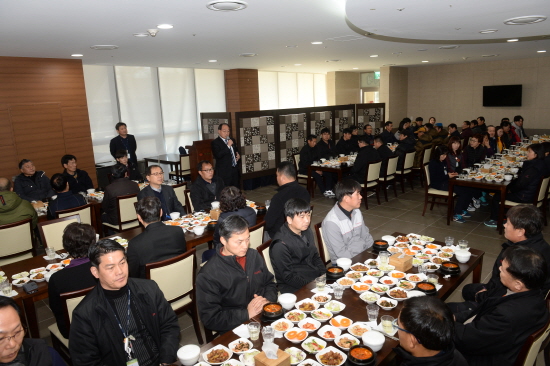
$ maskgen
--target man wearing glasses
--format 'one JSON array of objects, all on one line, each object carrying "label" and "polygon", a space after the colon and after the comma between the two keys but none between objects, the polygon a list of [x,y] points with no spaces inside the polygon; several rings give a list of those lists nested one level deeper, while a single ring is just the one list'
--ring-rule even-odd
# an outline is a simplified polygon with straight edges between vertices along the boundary
[{"label": "man wearing glasses", "polygon": [[59,354],[53,349],[47,346],[46,342],[41,339],[36,339],[24,338],[26,332],[21,322],[19,309],[13,299],[4,296],[0,296],[0,364],[35,366],[49,365],[58,366],[65,365]]},{"label": "man wearing glasses", "polygon": [[225,187],[224,180],[218,176],[214,176],[214,170],[212,165],[209,161],[203,160],[197,164],[197,170],[200,176],[193,183],[190,190],[190,195],[194,211],[202,211],[200,210],[209,211],[211,208],[211,203],[220,199],[220,195],[223,188]]},{"label": "man wearing glasses", "polygon": [[164,174],[162,168],[158,165],[152,165],[147,168],[146,177],[150,185],[146,187],[138,193],[138,201],[146,197],[156,197],[161,201],[162,215],[162,221],[170,220],[170,213],[175,212],[179,212],[182,217],[187,212],[178,199],[173,188],[167,185],[162,185],[164,178]]},{"label": "man wearing glasses", "polygon": [[224,181],[227,186],[233,186],[240,187],[239,178],[239,173],[237,164],[240,158],[240,156],[234,139],[230,137],[230,128],[227,123],[223,123],[218,126],[218,131],[219,137],[215,139],[211,142],[211,146],[213,155],[216,160],[216,175]]}]

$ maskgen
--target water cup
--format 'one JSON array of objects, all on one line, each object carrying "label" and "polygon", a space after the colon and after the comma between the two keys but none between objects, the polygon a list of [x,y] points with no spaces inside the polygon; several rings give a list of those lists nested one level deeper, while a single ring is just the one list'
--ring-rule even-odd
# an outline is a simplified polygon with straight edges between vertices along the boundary
[{"label": "water cup", "polygon": [[379,306],[375,304],[370,304],[366,306],[367,310],[369,322],[376,322],[378,317],[379,310]]},{"label": "water cup", "polygon": [[418,273],[422,274],[426,274],[427,273],[427,269],[424,264],[422,264],[418,266]]},{"label": "water cup", "polygon": [[459,240],[458,245],[459,245],[459,249],[462,250],[467,250],[468,246],[468,241],[466,240]]},{"label": "water cup", "polygon": [[323,275],[315,279],[317,291],[321,291],[321,292],[325,290],[326,281],[326,277],[327,276]]},{"label": "water cup", "polygon": [[334,298],[335,299],[339,300],[342,299],[343,295],[344,287],[341,285],[336,283],[331,287],[333,288]]},{"label": "water cup", "polygon": [[265,207],[268,208],[269,208],[271,201],[272,200],[266,200],[265,203]]},{"label": "water cup", "polygon": [[379,262],[381,266],[386,266],[390,263],[389,262],[390,253],[386,251],[383,251],[379,253]]},{"label": "water cup", "polygon": [[1,286],[3,296],[5,296],[10,297],[12,293],[12,283],[8,281],[6,281],[2,283],[2,288]]},{"label": "water cup", "polygon": [[180,217],[180,213],[178,212],[173,212],[169,214],[171,215],[170,216],[172,220],[175,220],[179,218]]},{"label": "water cup", "polygon": [[265,343],[272,343],[274,342],[275,330],[270,326],[266,326],[262,328],[261,332]]},{"label": "water cup", "polygon": [[247,326],[249,332],[250,338],[250,340],[254,341],[259,339],[260,327],[261,329],[260,323],[256,322],[250,322]]},{"label": "water cup", "polygon": [[87,192],[89,194],[96,192],[95,191],[95,189],[91,188],[92,189],[88,189]]},{"label": "water cup", "polygon": [[56,255],[55,248],[53,247],[48,247],[45,249],[48,260],[54,260]]},{"label": "water cup", "polygon": [[381,323],[382,329],[385,333],[390,334],[392,334],[394,329],[393,328],[393,323],[394,317],[393,317],[389,315],[383,315],[381,318]]},{"label": "water cup", "polygon": [[434,274],[428,274],[427,277],[427,281],[435,285],[439,284],[438,283],[438,275]]},{"label": "water cup", "polygon": [[218,209],[220,206],[220,202],[218,201],[213,201],[211,204],[212,209]]},{"label": "water cup", "polygon": [[445,242],[446,246],[452,246],[454,243],[454,237],[452,237],[448,236],[450,237],[445,237]]}]

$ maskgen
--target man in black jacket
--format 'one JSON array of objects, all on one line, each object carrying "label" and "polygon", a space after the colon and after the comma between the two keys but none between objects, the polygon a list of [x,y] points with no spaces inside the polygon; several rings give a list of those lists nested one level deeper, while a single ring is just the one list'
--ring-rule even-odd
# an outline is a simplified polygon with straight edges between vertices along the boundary
[{"label": "man in black jacket", "polygon": [[132,162],[133,161],[128,159],[128,152],[122,148],[121,150],[117,150],[115,154],[115,158],[117,162],[122,164],[126,166],[127,170],[126,176],[131,180],[143,181],[143,177],[139,171],[137,165]]},{"label": "man in black jacket", "polygon": [[343,135],[336,145],[335,149],[337,154],[349,155],[353,152],[358,151],[358,147],[357,142],[352,137],[352,131],[348,128],[343,129]]},{"label": "man in black jacket", "polygon": [[165,225],[160,219],[162,215],[161,203],[159,199],[155,197],[146,197],[138,201],[136,209],[138,219],[145,229],[144,231],[129,241],[127,252],[127,257],[130,277],[146,278],[145,265],[174,257],[186,252],[186,242],[183,230],[179,227],[175,226]]},{"label": "man in black jacket", "polygon": [[119,150],[125,150],[129,153],[130,159],[137,167],[137,157],[136,153],[137,147],[137,143],[134,135],[128,134],[127,128],[126,124],[122,122],[118,122],[115,127],[119,136],[114,137],[110,142],[110,152],[112,156],[116,159],[116,152]]},{"label": "man in black jacket", "polygon": [[104,239],[89,248],[89,256],[92,266],[92,274],[99,280],[99,284],[88,294],[74,310],[70,331],[71,359],[74,365],[84,366],[93,365],[107,365],[118,366],[127,364],[152,365],[174,364],[179,346],[179,335],[180,329],[176,315],[157,284],[151,280],[128,278],[128,268],[124,248],[114,240]]},{"label": "man in black jacket", "polygon": [[394,133],[392,131],[393,127],[393,123],[391,121],[387,121],[384,125],[384,130],[380,135],[385,144],[397,142],[397,138],[396,140]]},{"label": "man in black jacket", "polygon": [[206,329],[223,332],[230,331],[244,322],[261,313],[263,307],[266,303],[277,301],[277,290],[272,275],[267,268],[263,259],[257,251],[249,248],[250,236],[247,220],[237,215],[231,215],[220,224],[220,239],[223,247],[216,249],[216,253],[202,268],[197,276],[196,287],[197,305],[202,322]]},{"label": "man in black jacket", "polygon": [[270,206],[266,214],[264,219],[266,223],[264,228],[272,239],[282,226],[285,221],[284,206],[290,198],[300,198],[309,203],[310,201],[310,195],[308,191],[296,181],[296,172],[293,164],[287,161],[281,163],[278,167],[276,173],[277,181],[279,185],[278,192],[272,197]]},{"label": "man in black jacket", "polygon": [[28,159],[24,159],[19,162],[19,168],[22,173],[15,177],[14,184],[14,192],[18,194],[21,198],[30,202],[35,201],[41,202],[53,196],[54,192],[51,187],[49,178],[46,176],[44,171],[37,171],[33,162]]},{"label": "man in black jacket", "polygon": [[369,124],[367,123],[364,127],[364,134],[367,138],[367,141],[369,145],[373,145],[374,143],[374,139],[375,137],[372,132],[373,132],[373,127]]},{"label": "man in black jacket", "polygon": [[[394,154],[400,158],[398,158],[397,169],[402,170],[404,165],[406,154],[410,152],[415,151],[415,145],[417,143],[414,139],[410,134],[411,134],[409,130],[403,130],[400,136],[399,144],[396,148]],[[424,132],[426,128],[422,127],[417,130],[418,135]]]},{"label": "man in black jacket", "polygon": [[380,156],[377,150],[372,146],[368,144],[366,136],[363,135],[358,137],[358,143],[359,151],[356,157],[356,159],[350,171],[350,178],[351,178],[357,181],[362,185],[365,181],[365,176],[367,167],[369,163],[376,161],[381,160]]},{"label": "man in black jacket", "polygon": [[309,227],[311,220],[311,208],[309,204],[303,200],[296,198],[292,198],[286,202],[284,209],[286,222],[275,235],[269,249],[278,289],[282,293],[294,292],[325,273],[326,269],[319,255],[314,239],[312,231]]},{"label": "man in black jacket", "polygon": [[212,153],[216,161],[216,176],[222,179],[227,186],[233,186],[240,187],[238,162],[240,157],[237,147],[236,141],[230,137],[230,128],[227,123],[223,123],[218,126],[218,132],[219,136],[211,142]]},{"label": "man in black jacket", "polygon": [[137,199],[140,200],[146,197],[156,197],[160,200],[162,209],[162,221],[170,220],[170,214],[173,212],[178,212],[182,216],[186,214],[186,211],[178,199],[173,188],[168,185],[162,185],[164,178],[164,174],[162,168],[157,165],[152,165],[147,168],[146,178],[150,184],[139,192]]},{"label": "man in black jacket", "polygon": [[382,160],[382,163],[380,171],[381,172],[381,176],[386,172],[388,163],[388,158],[394,156],[394,152],[385,144],[384,145],[383,141],[379,135],[378,135],[374,137],[373,143],[373,147],[377,150],[378,154]]},{"label": "man in black jacket", "polygon": [[194,210],[195,211],[199,211],[203,210],[208,211],[211,209],[211,203],[220,199],[222,189],[226,186],[223,180],[218,176],[214,176],[214,172],[212,164],[208,161],[204,160],[197,163],[197,170],[200,176],[193,183],[190,189],[190,196]]},{"label": "man in black jacket", "polygon": [[458,137],[460,140],[461,136],[460,133],[458,131],[457,125],[454,123],[452,123],[448,125],[448,138],[453,137]]},{"label": "man in black jacket", "polygon": [[125,177],[126,171],[126,167],[119,163],[111,167],[111,173],[114,181],[106,187],[102,204],[102,208],[104,212],[102,215],[102,221],[114,225],[118,225],[118,218],[117,197],[132,194],[137,194],[140,192],[139,185]]},{"label": "man in black jacket", "polygon": [[[308,173],[308,166],[312,164],[314,161],[318,161],[319,157],[316,145],[317,143],[317,139],[315,135],[312,134],[308,136],[307,143],[301,150],[300,152],[299,173],[307,175]],[[312,171],[312,177],[315,181],[321,192],[327,197],[328,191],[332,191],[333,187],[333,178],[331,173],[324,174],[324,172],[319,170],[320,171]]]},{"label": "man in black jacket", "polygon": [[70,191],[76,194],[81,192],[85,192],[89,189],[93,189],[93,183],[87,172],[83,170],[77,169],[77,158],[73,155],[64,155],[61,159],[61,164],[64,168],[63,176],[64,174],[68,181]]},{"label": "man in black jacket", "polygon": [[86,201],[82,195],[76,194],[69,190],[69,184],[66,175],[59,173],[55,173],[52,177],[50,181],[53,189],[56,193],[57,198],[49,203],[47,214],[49,219],[55,219],[57,210],[58,211],[64,210],[86,205]]},{"label": "man in black jacket", "polygon": [[317,149],[319,158],[328,159],[337,155],[333,141],[331,139],[330,131],[328,128],[324,128],[320,131],[321,133],[321,141],[317,145]]}]

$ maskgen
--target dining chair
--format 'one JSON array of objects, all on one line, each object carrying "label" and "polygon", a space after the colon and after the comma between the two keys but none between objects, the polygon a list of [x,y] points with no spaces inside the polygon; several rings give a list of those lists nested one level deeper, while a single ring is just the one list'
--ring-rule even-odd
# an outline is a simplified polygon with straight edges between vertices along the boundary
[{"label": "dining chair", "polygon": [[421,156],[418,162],[421,164],[418,166],[415,165],[417,164],[413,164],[413,180],[415,178],[414,177],[418,177],[420,180],[421,187],[423,187],[423,168],[424,164],[429,163],[431,156],[432,151],[433,149],[433,145],[431,144],[427,144],[421,152]]},{"label": "dining chair", "polygon": [[186,202],[186,197],[185,192],[187,185],[186,181],[182,183],[178,184],[172,186],[173,189],[179,202],[185,207],[187,213],[191,213],[188,210],[188,206]]},{"label": "dining chair", "polygon": [[401,185],[402,191],[403,194],[405,192],[404,187],[404,182],[406,177],[411,185],[411,189],[414,189],[412,176],[413,172],[414,156],[415,158],[416,151],[411,151],[405,155],[404,163],[402,169],[396,171],[396,176],[399,180]]},{"label": "dining chair", "polygon": [[[448,191],[439,190],[430,187],[431,182],[429,170],[429,163],[425,163],[423,167],[424,171],[423,177],[424,183],[425,195],[424,206],[422,216],[424,216],[430,198],[432,199],[431,204],[430,210],[432,210],[435,204],[447,205],[451,205],[451,212],[454,201],[450,202],[435,202],[436,198],[442,198],[447,201],[449,193]],[[453,192],[453,197],[456,197],[456,193]]]},{"label": "dining chair", "polygon": [[[297,174],[297,182],[302,185],[305,185],[307,190],[307,186],[308,176],[307,174],[300,174],[299,172],[300,154],[294,154],[293,156],[294,160],[294,164]],[[312,181],[312,186],[311,188],[314,192],[316,188],[316,183],[314,179],[312,178],[311,183]],[[311,191],[310,194],[312,193]]]},{"label": "dining chair", "polygon": [[267,269],[274,275],[274,282],[276,282],[274,269],[273,268],[270,257],[269,250],[270,245],[272,241],[273,240],[268,240],[261,245],[256,248],[257,250],[264,260],[266,264]]},{"label": "dining chair", "polygon": [[0,225],[0,237],[2,238],[2,242],[0,245],[0,266],[16,262],[25,259],[33,257],[33,240],[32,219],[28,218],[20,221],[8,224]]},{"label": "dining chair", "polygon": [[[546,213],[547,203],[547,192],[548,190],[550,177],[546,176],[541,178],[539,183],[538,190],[537,189],[538,194],[534,198],[532,204],[536,207],[540,209],[543,215],[545,223],[545,226],[547,226],[547,217]],[[520,203],[512,201],[506,200],[505,203],[505,208],[508,208],[519,205],[526,203]]]},{"label": "dining chair", "polygon": [[135,204],[137,201],[137,194],[132,194],[128,195],[118,196],[116,197],[118,216],[118,223],[115,225],[105,222],[101,223],[105,226],[115,231],[120,232],[126,231],[137,227],[140,225],[137,218],[137,214],[135,208]]},{"label": "dining chair", "polygon": [[185,203],[187,210],[188,213],[193,213],[194,211],[194,209],[190,195],[190,191],[189,189],[185,189],[184,191],[185,197]]},{"label": "dining chair", "polygon": [[317,239],[317,243],[319,254],[322,260],[325,265],[331,262],[330,255],[327,248],[322,235],[322,222],[319,222],[314,226]]},{"label": "dining chair", "polygon": [[[530,335],[528,337],[521,349],[513,366],[531,366],[535,365],[538,355],[543,350],[544,354],[545,365],[550,365],[550,336],[549,338],[550,330],[550,317],[545,325],[541,328]],[[550,310],[550,300],[546,299],[547,306]]]},{"label": "dining chair", "polygon": [[392,183],[393,188],[395,197],[397,197],[396,185],[394,181],[395,179],[395,175],[397,167],[398,156],[387,157],[386,160],[387,162],[385,171],[381,171],[380,174],[379,183],[384,193],[385,199],[388,203],[387,190],[388,186]]},{"label": "dining chair", "polygon": [[380,186],[378,180],[379,180],[380,172],[382,161],[375,161],[367,164],[367,167],[365,175],[364,181],[361,185],[363,192],[363,200],[366,208],[368,211],[368,204],[367,193],[370,189],[375,192],[378,203],[380,206],[379,190]]},{"label": "dining chair", "polygon": [[179,170],[169,172],[169,177],[170,179],[174,178],[178,182],[185,182],[185,176],[190,176],[191,172],[190,163],[190,156],[188,155],[180,155],[180,161]]},{"label": "dining chair", "polygon": [[[60,297],[62,305],[63,313],[67,327],[70,331],[70,326],[72,319],[72,315],[74,310],[82,300],[95,286],[94,286],[80,290],[60,294]],[[72,365],[69,349],[69,340],[62,335],[58,328],[57,322],[47,327],[51,334],[52,344],[53,347],[69,365]]]},{"label": "dining chair", "polygon": [[80,222],[87,224],[92,225],[92,204],[88,202],[88,204],[81,206],[64,210],[60,210],[55,212],[56,218],[60,218],[74,215],[78,214],[80,217]]},{"label": "dining chair", "polygon": [[200,344],[204,343],[200,328],[196,300],[195,287],[197,263],[196,258],[196,249],[194,248],[186,252],[175,257],[160,261],[146,264],[145,268],[146,278],[155,281],[163,293],[166,299],[170,304],[175,313],[179,315],[185,311],[188,312],[193,322],[197,339]]},{"label": "dining chair", "polygon": [[70,224],[74,222],[81,223],[79,214],[46,221],[39,223],[38,226],[39,231],[41,240],[44,248],[51,247],[55,248],[58,250],[63,248],[62,239],[65,228]]},{"label": "dining chair", "polygon": [[253,249],[255,249],[260,246],[263,242],[264,231],[265,225],[265,221],[261,221],[261,222],[249,228],[250,236],[250,243],[249,247]]}]

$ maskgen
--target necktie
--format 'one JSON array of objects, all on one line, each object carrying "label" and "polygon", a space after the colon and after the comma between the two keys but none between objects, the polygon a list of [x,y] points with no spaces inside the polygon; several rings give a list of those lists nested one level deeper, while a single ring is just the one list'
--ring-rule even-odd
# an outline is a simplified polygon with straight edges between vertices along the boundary
[{"label": "necktie", "polygon": [[[231,152],[232,158],[232,167],[235,167],[236,165],[236,160],[233,148],[231,147],[233,146],[228,146]],[[226,141],[226,144],[228,144],[229,140],[228,138]]]}]

